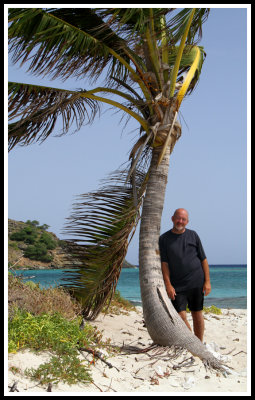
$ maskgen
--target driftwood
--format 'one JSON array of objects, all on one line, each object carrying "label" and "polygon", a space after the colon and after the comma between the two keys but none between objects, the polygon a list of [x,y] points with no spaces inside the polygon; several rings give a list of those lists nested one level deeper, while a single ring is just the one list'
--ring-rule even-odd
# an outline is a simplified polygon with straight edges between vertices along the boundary
[{"label": "driftwood", "polygon": [[10,392],[15,392],[15,391],[19,392],[18,388],[17,387],[18,381],[15,381],[11,387],[10,390]]},{"label": "driftwood", "polygon": [[52,392],[52,386],[53,386],[51,382],[48,384],[47,390],[45,391],[49,392]]},{"label": "driftwood", "polygon": [[106,361],[103,357],[102,353],[98,351],[88,348],[81,347],[77,349],[81,352],[84,351],[88,353],[93,355],[93,359],[95,357],[99,359],[104,363],[110,368],[116,368],[118,371],[119,373],[119,369],[111,364],[110,362]]}]

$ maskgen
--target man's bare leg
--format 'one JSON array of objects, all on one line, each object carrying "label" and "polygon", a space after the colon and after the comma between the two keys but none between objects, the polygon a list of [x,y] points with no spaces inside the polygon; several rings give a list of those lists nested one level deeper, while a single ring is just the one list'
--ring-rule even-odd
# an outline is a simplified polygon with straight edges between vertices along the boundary
[{"label": "man's bare leg", "polygon": [[179,313],[180,317],[181,317],[189,329],[192,331],[192,329],[187,319],[186,311],[182,311],[180,312]]},{"label": "man's bare leg", "polygon": [[191,311],[192,316],[193,320],[193,325],[194,333],[203,343],[204,327],[204,320],[203,311]]}]

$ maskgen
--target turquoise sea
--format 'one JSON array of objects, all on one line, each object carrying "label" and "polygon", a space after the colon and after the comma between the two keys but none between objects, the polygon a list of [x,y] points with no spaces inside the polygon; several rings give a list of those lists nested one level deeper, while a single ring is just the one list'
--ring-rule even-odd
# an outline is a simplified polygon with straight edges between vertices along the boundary
[{"label": "turquoise sea", "polygon": [[[247,309],[247,265],[210,265],[210,272],[212,291],[205,299],[204,305],[207,306],[214,305],[221,308],[226,308]],[[117,285],[117,289],[123,297],[127,299],[136,305],[141,305],[141,301],[139,281],[139,268],[123,268]],[[69,270],[57,269],[50,270],[33,270],[13,271],[14,274],[23,276],[24,281],[32,280],[34,282],[39,284],[41,288],[53,287],[64,283],[63,278],[68,277]]]}]

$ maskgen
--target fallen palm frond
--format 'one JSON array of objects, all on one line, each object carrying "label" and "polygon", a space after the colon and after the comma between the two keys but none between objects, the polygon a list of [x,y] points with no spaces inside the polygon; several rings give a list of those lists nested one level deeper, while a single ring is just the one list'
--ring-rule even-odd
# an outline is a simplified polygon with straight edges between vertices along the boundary
[{"label": "fallen palm frond", "polygon": [[[79,201],[74,205],[74,209],[65,226],[64,233],[73,238],[68,240],[69,251],[79,264],[72,277],[67,279],[65,286],[70,289],[75,297],[81,302],[83,309],[83,316],[87,319],[94,319],[108,300],[114,294],[122,266],[130,240],[139,220],[139,211],[142,201],[146,183],[146,173],[136,171],[135,182],[125,184],[127,171],[122,172],[118,171],[111,175],[107,185],[98,191],[79,196]],[[134,192],[136,197],[134,202]]]}]

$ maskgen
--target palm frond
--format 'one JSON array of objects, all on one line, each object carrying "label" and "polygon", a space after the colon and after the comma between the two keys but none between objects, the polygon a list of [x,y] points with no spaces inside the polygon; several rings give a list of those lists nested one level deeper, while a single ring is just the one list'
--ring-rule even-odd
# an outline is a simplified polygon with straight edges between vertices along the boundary
[{"label": "palm frond", "polygon": [[109,29],[106,35],[102,34],[98,24],[104,23],[100,18],[96,16],[92,9],[55,9],[45,10],[37,8],[9,8],[9,34],[10,50],[12,53],[14,62],[30,62],[28,70],[36,74],[50,75],[54,77],[61,77],[65,79],[71,76],[80,77],[86,75],[91,78],[96,79],[102,72],[105,67],[109,65],[109,75],[125,77],[127,74],[127,70],[119,60],[111,54],[111,50],[113,50],[128,63],[129,59],[122,50],[124,43],[120,38]]},{"label": "palm frond", "polygon": [[176,99],[177,99],[178,107],[179,108],[182,101],[184,97],[187,93],[191,93],[194,89],[199,79],[204,59],[205,54],[201,48],[197,46],[191,48],[191,50],[189,55],[190,57],[190,68],[188,72],[183,81],[182,86],[177,94]]},{"label": "palm frond", "polygon": [[[97,13],[101,18],[106,19],[108,25],[112,27],[119,35],[124,36],[126,40],[132,39],[132,41],[135,45],[135,38],[137,44],[137,39],[139,40],[143,36],[150,21],[150,8],[109,8],[107,9],[97,9]],[[174,9],[164,8],[153,8],[154,18],[155,27],[160,29],[160,16],[168,14]]]},{"label": "palm frond", "polygon": [[[180,40],[183,35],[185,28],[185,26],[192,12],[192,8],[185,8],[180,11],[168,21],[167,26],[168,31],[171,36],[171,43],[176,44]],[[196,8],[195,12],[189,32],[187,39],[187,44],[196,44],[201,39],[202,33],[202,25],[209,16],[210,8]]]},{"label": "palm frond", "polygon": [[120,55],[124,56],[123,51],[121,54],[120,43],[124,44],[122,39],[110,28],[100,16],[96,14],[96,9],[86,8],[56,8],[52,9],[48,9],[47,11],[58,18],[79,29],[85,32],[91,33],[92,36],[103,43],[107,46],[118,51],[120,51]]},{"label": "palm frond", "polygon": [[[197,53],[197,47],[200,51],[200,58],[199,63],[197,67],[196,74],[189,87],[186,94],[190,94],[194,89],[198,81],[202,68],[203,63],[205,59],[206,55],[202,46],[196,46],[186,45],[184,49],[180,63],[178,74],[178,79],[180,79],[183,74],[188,72],[192,64],[193,63]],[[170,53],[169,51],[169,57],[168,59],[169,65],[173,65],[175,61],[176,56],[178,52],[178,46],[173,46],[172,45]]]},{"label": "palm frond", "polygon": [[73,91],[53,88],[28,84],[24,84],[13,82],[9,82],[9,114],[10,120],[15,119],[16,121],[10,124],[8,133],[9,143],[9,150],[13,149],[18,144],[23,145],[27,145],[35,141],[43,141],[53,132],[58,117],[62,117],[63,129],[62,133],[66,133],[74,121],[78,130],[86,120],[90,124],[99,110],[98,102],[92,99],[82,97],[83,91]]},{"label": "palm frond", "polygon": [[[125,184],[127,171],[117,171],[109,177],[106,185],[96,192],[81,195],[74,206],[72,215],[68,219],[63,232],[70,237],[68,247],[74,258],[78,263],[78,271],[74,272],[72,279],[68,278],[65,286],[70,289],[83,305],[83,316],[88,319],[94,319],[103,307],[107,299],[113,295],[126,254],[130,238],[134,232],[139,219],[139,210],[141,205],[146,183],[146,173],[137,172],[135,176],[135,191],[131,184]],[[134,201],[134,191],[137,198],[137,205]]]},{"label": "palm frond", "polygon": [[[82,8],[59,8],[57,9],[49,10],[53,15],[89,34],[98,41],[102,43],[107,47],[112,49],[127,62],[129,63],[129,58],[123,49],[127,47],[127,43],[115,31],[111,29],[109,25],[96,13],[96,9]],[[108,84],[112,86],[111,72],[116,76],[126,80],[128,76],[127,71],[123,64],[110,55],[108,57],[111,61],[112,64],[109,69],[109,75],[108,73],[109,80]]]},{"label": "palm frond", "polygon": [[134,95],[138,100],[142,101],[142,99],[140,95],[129,85],[125,82],[115,77],[112,77],[113,81],[115,81],[117,84],[117,89],[120,86],[124,87],[126,89]]}]

